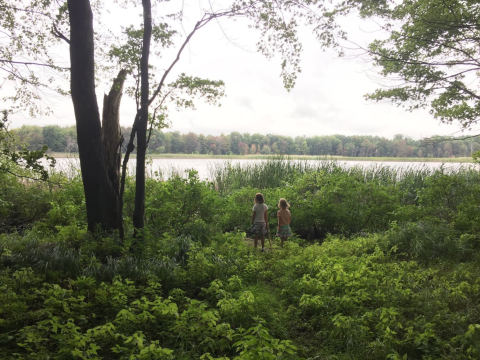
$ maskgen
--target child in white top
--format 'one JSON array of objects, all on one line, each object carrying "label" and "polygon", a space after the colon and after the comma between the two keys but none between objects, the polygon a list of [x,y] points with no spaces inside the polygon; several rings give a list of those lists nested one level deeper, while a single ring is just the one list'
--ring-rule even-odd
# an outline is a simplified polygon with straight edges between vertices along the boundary
[{"label": "child in white top", "polygon": [[260,236],[262,248],[261,251],[264,252],[265,235],[268,231],[268,217],[267,213],[268,207],[264,202],[264,196],[260,193],[256,193],[254,200],[255,204],[253,207],[251,222],[252,224],[251,231],[255,234],[254,241],[254,245],[257,249],[258,239]]}]

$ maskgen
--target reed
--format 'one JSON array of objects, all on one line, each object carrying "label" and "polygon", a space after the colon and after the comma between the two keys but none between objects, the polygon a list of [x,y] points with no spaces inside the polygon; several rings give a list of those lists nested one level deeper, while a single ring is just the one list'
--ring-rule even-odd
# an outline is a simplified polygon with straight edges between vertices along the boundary
[{"label": "reed", "polygon": [[297,160],[281,157],[270,157],[268,159],[250,162],[246,164],[233,164],[229,161],[221,163],[214,163],[210,168],[210,178],[214,183],[216,189],[221,193],[249,186],[260,189],[273,188],[281,186],[286,182],[292,181],[296,177],[310,172],[326,170],[333,171],[337,163],[330,161],[322,161],[314,162]]},{"label": "reed", "polygon": [[306,174],[312,173],[343,174],[367,182],[373,181],[385,185],[392,185],[404,188],[420,188],[424,186],[425,179],[436,174],[448,174],[452,176],[460,176],[478,180],[478,172],[473,165],[453,166],[443,165],[439,168],[433,169],[424,164],[414,165],[407,167],[385,166],[385,164],[377,164],[367,167],[359,165],[352,166],[348,164],[333,160],[304,161],[292,159],[287,157],[271,157],[264,160],[254,161],[244,164],[232,164],[229,160],[222,163],[214,163],[210,168],[210,177],[213,181],[216,188],[221,194],[245,187],[260,189],[276,188],[291,182],[295,179]]}]

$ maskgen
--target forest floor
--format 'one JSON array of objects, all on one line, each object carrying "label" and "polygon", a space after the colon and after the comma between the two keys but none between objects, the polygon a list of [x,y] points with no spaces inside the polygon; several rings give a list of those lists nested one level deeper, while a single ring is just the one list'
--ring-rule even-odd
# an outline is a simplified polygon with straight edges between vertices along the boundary
[{"label": "forest floor", "polygon": [[[275,239],[272,239],[267,237],[266,236],[264,245],[265,247],[265,251],[268,252],[275,250],[277,247],[275,244]],[[247,238],[249,237],[245,238],[244,239],[245,244],[249,247],[254,247],[254,239],[252,238]],[[258,250],[262,249],[261,248],[261,242],[259,238],[258,243]]]}]

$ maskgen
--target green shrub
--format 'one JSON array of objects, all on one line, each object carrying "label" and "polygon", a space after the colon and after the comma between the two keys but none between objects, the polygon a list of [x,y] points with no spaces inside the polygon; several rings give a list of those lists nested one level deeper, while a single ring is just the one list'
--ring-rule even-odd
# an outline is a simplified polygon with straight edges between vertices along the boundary
[{"label": "green shrub", "polygon": [[401,358],[424,359],[468,359],[478,357],[480,353],[477,312],[479,308],[479,295],[480,283],[474,263],[452,270],[449,262],[445,267],[427,268],[414,261],[397,261],[394,253],[382,251],[388,242],[382,236],[347,241],[330,237],[323,245],[292,249],[290,256],[277,256],[269,263],[274,273],[282,275],[277,281],[278,287],[283,289],[282,296],[290,318],[289,334],[298,339],[304,354],[322,357],[333,356],[344,359],[366,358],[370,359]]},{"label": "green shrub", "polygon": [[47,185],[39,182],[24,182],[12,175],[0,171],[0,233],[17,231],[22,232],[30,228],[37,222],[45,218],[47,213],[50,209],[54,196]]},{"label": "green shrub", "polygon": [[428,262],[440,259],[444,259],[462,261],[468,260],[472,258],[480,243],[478,236],[465,234],[463,235],[456,230],[441,221],[424,222],[406,223],[398,225],[394,222],[387,234],[389,247],[394,249],[397,253],[402,254]]}]

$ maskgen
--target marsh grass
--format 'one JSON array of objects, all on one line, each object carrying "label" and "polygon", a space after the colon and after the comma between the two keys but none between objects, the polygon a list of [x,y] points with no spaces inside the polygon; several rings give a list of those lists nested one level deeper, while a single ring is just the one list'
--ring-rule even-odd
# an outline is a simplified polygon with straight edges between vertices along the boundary
[{"label": "marsh grass", "polygon": [[210,177],[213,181],[217,190],[222,193],[248,186],[260,189],[273,188],[282,186],[287,182],[291,181],[300,176],[308,173],[324,171],[330,173],[341,170],[341,166],[337,162],[331,161],[321,161],[314,162],[303,160],[295,160],[283,157],[270,157],[270,158],[245,164],[233,164],[228,161],[221,163],[214,163],[210,168]]},{"label": "marsh grass", "polygon": [[244,164],[233,164],[229,161],[213,163],[210,167],[210,176],[219,192],[223,193],[249,186],[253,188],[264,189],[280,187],[306,174],[318,173],[333,174],[342,174],[366,182],[375,182],[385,185],[392,185],[413,188],[419,188],[424,186],[425,179],[438,173],[447,174],[451,176],[460,176],[478,179],[478,172],[474,166],[453,166],[443,165],[436,169],[432,169],[424,164],[412,165],[405,167],[387,166],[383,164],[374,164],[368,167],[356,164],[352,166],[347,163],[334,160],[320,160],[316,161],[298,160],[286,157],[271,157],[267,159]]}]

